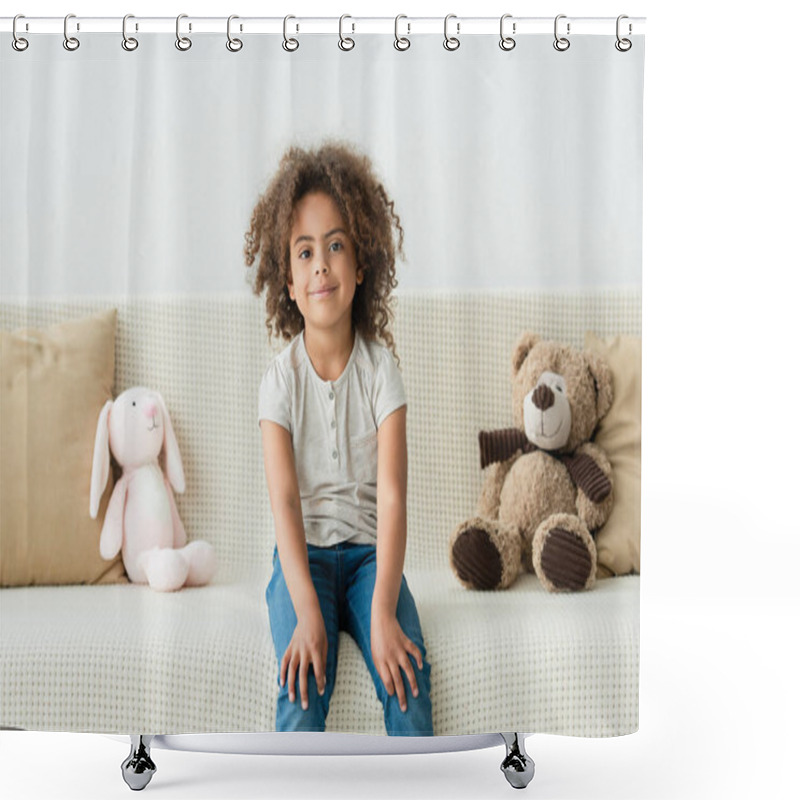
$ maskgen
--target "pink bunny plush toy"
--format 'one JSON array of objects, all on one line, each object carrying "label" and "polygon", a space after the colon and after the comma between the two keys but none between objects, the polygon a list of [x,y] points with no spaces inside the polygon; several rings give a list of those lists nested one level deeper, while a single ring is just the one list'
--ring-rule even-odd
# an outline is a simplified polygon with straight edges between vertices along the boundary
[{"label": "pink bunny plush toy", "polygon": [[[100,555],[108,561],[122,549],[122,558],[129,579],[135,583],[148,584],[157,591],[173,591],[185,586],[199,586],[210,582],[216,569],[215,555],[210,544],[202,541],[187,542],[186,532],[178,514],[172,488],[181,494],[185,488],[183,468],[172,424],[162,397],[158,392],[141,387],[125,390],[114,402],[109,400],[100,412],[95,439],[90,496],[90,516],[96,519],[102,494],[107,484],[110,464],[109,447],[123,471],[113,490],[107,509],[100,539]],[[166,478],[157,460],[163,447]]]}]

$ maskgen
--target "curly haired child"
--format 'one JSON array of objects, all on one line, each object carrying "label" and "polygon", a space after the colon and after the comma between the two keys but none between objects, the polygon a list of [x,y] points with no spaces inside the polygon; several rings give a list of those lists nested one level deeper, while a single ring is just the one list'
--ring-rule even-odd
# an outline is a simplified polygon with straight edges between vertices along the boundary
[{"label": "curly haired child", "polygon": [[407,457],[405,392],[393,355],[391,292],[396,287],[394,230],[398,235],[397,252],[402,256],[403,229],[390,199],[367,158],[345,144],[329,143],[311,152],[293,146],[283,155],[276,173],[254,208],[245,248],[246,265],[256,265],[253,286],[257,295],[266,289],[267,331],[290,342],[265,370],[259,390],[259,414],[266,478],[276,532],[273,572],[266,594],[279,674],[276,725],[278,731],[323,731],[335,682],[340,629],[350,634],[361,649],[383,706],[386,730],[389,735],[432,735],[430,675],[417,609],[405,579]]}]

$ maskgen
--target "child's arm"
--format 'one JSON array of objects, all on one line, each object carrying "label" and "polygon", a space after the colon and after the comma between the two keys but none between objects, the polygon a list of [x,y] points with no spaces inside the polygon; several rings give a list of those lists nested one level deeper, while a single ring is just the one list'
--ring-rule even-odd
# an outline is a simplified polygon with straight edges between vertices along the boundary
[{"label": "child's arm", "polygon": [[385,419],[378,430],[377,523],[377,572],[371,612],[371,645],[373,661],[389,695],[397,694],[401,710],[406,711],[405,689],[400,670],[406,673],[414,696],[419,695],[416,678],[408,656],[413,655],[421,671],[423,658],[415,644],[404,634],[396,615],[402,577],[406,542],[406,501],[407,479],[406,410],[404,405]]},{"label": "child's arm", "polygon": [[303,524],[300,496],[290,433],[279,424],[263,419],[260,424],[262,432],[262,443],[266,476],[276,533],[276,541],[282,569],[297,618],[297,624],[293,636],[280,665],[280,682],[283,687],[288,679],[290,701],[295,702],[295,678],[299,677],[301,702],[304,709],[308,708],[308,669],[313,666],[319,694],[324,693],[327,650],[327,636],[317,594],[311,578]]}]

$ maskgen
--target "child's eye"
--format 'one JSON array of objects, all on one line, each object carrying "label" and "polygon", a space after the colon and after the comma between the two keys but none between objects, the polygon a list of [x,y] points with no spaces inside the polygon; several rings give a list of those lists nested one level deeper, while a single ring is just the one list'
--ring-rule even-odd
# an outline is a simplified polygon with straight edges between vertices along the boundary
[{"label": "child's eye", "polygon": [[305,258],[305,254],[310,254],[310,250],[308,249],[303,249],[298,255],[298,257],[302,259]]},{"label": "child's eye", "polygon": [[343,246],[341,242],[336,241],[331,244],[331,249],[336,249],[336,251],[340,250]]}]

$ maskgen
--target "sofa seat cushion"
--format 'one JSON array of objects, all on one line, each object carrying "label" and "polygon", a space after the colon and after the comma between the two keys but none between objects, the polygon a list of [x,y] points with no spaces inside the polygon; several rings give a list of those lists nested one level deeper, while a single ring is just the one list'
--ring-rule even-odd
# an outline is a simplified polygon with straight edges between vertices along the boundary
[{"label": "sofa seat cushion", "polygon": [[[27,729],[121,733],[194,733],[274,730],[277,671],[264,595],[266,582],[221,584],[164,595],[136,585],[17,588],[0,591],[0,725]],[[438,570],[406,572],[421,618],[432,675],[434,730],[439,735],[486,733],[508,729],[589,736],[608,736],[633,732],[638,728],[639,577],[603,579],[591,592],[572,595],[548,595],[533,576],[524,576],[506,593],[465,592],[450,574]],[[337,680],[328,720],[328,731],[384,734],[382,710],[361,654],[348,634],[342,634]]]}]

